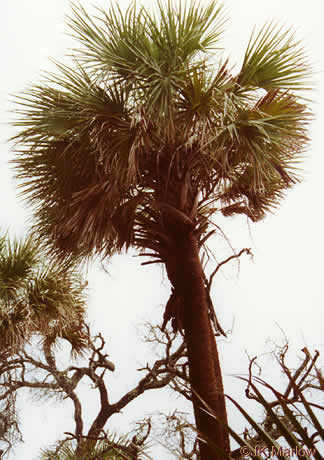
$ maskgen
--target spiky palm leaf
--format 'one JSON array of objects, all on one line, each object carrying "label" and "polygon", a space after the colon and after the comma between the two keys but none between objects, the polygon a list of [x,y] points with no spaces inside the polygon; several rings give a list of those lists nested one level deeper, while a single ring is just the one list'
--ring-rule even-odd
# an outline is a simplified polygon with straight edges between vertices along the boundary
[{"label": "spiky palm leaf", "polygon": [[307,108],[294,90],[304,88],[309,69],[300,45],[294,42],[292,34],[271,24],[262,29],[250,42],[239,75],[232,74],[227,62],[215,63],[215,53],[224,24],[223,8],[214,0],[204,7],[195,3],[174,5],[158,3],[156,15],[132,3],[124,16],[118,6],[112,7],[95,22],[81,6],[74,6],[70,26],[82,47],[76,51],[77,61],[72,69],[58,63],[58,73],[49,75],[43,85],[35,85],[18,98],[22,119],[16,123],[22,129],[15,139],[20,149],[14,161],[23,192],[34,206],[37,230],[42,239],[64,254],[71,252],[82,256],[97,252],[109,255],[125,245],[151,249],[161,259],[168,248],[160,218],[167,213],[161,202],[176,208],[198,224],[198,233],[203,234],[207,229],[205,214],[206,203],[228,215],[242,213],[254,220],[263,218],[267,210],[277,205],[287,188],[297,181],[296,164],[303,152],[306,140]]},{"label": "spiky palm leaf", "polygon": [[[286,366],[284,355],[280,355],[277,361],[287,379],[288,384],[285,391],[279,390],[265,380],[258,377],[237,377],[247,384],[246,395],[263,406],[265,416],[262,423],[258,423],[252,413],[244,408],[232,397],[226,394],[227,398],[246,420],[248,426],[242,435],[227,425],[227,429],[240,448],[233,451],[229,457],[225,452],[223,457],[231,460],[247,458],[257,458],[261,460],[268,457],[280,459],[297,457],[312,460],[323,460],[322,449],[324,440],[323,417],[324,406],[318,403],[314,396],[315,391],[324,391],[322,372],[314,365],[319,354],[316,350],[315,356],[311,357],[308,351],[305,347],[306,360],[297,370],[292,371]],[[218,450],[212,440],[208,440],[212,448]],[[305,394],[310,388],[314,393]],[[271,395],[274,400],[269,401]],[[206,410],[210,412],[206,405]]]},{"label": "spiky palm leaf", "polygon": [[308,68],[300,42],[294,41],[294,35],[290,29],[286,30],[273,22],[269,22],[257,34],[255,38],[253,33],[244,57],[242,67],[237,79],[238,84],[242,87],[243,91],[245,87],[250,88],[263,88],[267,90],[272,90],[276,88],[289,90],[296,89],[309,89],[309,77]]},{"label": "spiky palm leaf", "polygon": [[[290,409],[286,399],[270,384],[260,379],[256,379],[256,383],[249,383],[255,394],[258,401],[263,407],[266,414],[266,418],[264,424],[258,424],[253,417],[240,405],[232,398],[228,397],[229,399],[244,417],[255,434],[250,440],[243,438],[230,428],[229,429],[232,436],[241,447],[246,447],[245,453],[247,453],[246,457],[254,459],[253,454],[257,453],[257,458],[263,459],[262,454],[272,453],[273,457],[278,459],[289,458],[290,455],[300,456],[309,460],[315,459],[320,460],[324,458],[321,454],[316,443],[320,440],[324,442],[324,431],[322,427],[321,416],[318,412],[316,414],[313,408],[314,404],[308,401],[298,387],[294,385],[294,393],[301,399],[298,409],[299,414],[304,414],[304,416],[300,417]],[[276,411],[257,386],[257,382],[265,388],[269,389],[280,402],[279,406]],[[308,425],[310,432],[300,418],[304,418],[306,414],[309,421]],[[324,408],[315,404],[314,406],[323,411]],[[244,381],[249,382],[244,377]]]}]

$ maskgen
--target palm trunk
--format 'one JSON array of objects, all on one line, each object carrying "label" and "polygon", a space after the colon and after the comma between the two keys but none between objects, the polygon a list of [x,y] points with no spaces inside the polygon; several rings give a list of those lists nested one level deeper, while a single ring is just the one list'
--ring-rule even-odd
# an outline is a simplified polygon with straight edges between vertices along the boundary
[{"label": "palm trunk", "polygon": [[[229,436],[223,425],[212,416],[207,413],[209,411],[214,414],[221,420],[226,423],[227,419],[221,372],[216,343],[211,327],[208,311],[208,306],[202,268],[199,256],[197,241],[193,233],[189,232],[182,235],[166,263],[169,278],[176,292],[182,297],[184,306],[181,318],[183,325],[188,353],[190,380],[193,393],[193,404],[197,430],[207,439],[209,439],[217,446],[229,454]],[[200,441],[200,452],[201,460],[223,460],[224,456],[215,452],[206,442]]]}]

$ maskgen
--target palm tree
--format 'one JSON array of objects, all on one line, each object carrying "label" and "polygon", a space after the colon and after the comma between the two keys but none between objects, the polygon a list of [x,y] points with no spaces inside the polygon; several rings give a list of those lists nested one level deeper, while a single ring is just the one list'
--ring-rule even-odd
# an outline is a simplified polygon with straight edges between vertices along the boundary
[{"label": "palm tree", "polygon": [[42,340],[45,347],[51,347],[58,338],[64,338],[71,344],[73,353],[81,353],[88,345],[88,335],[84,326],[85,308],[85,299],[83,286],[77,272],[73,269],[65,269],[54,263],[49,264],[36,243],[31,237],[22,240],[16,239],[10,240],[6,233],[0,237],[0,353],[13,354],[21,350],[35,336]]},{"label": "palm tree", "polygon": [[[29,345],[35,344],[35,339],[41,342],[44,352],[52,359],[52,348],[59,339],[65,339],[71,346],[72,354],[82,354],[88,347],[89,338],[84,322],[85,311],[84,307],[85,301],[84,290],[78,273],[73,269],[63,269],[56,265],[47,263],[33,238],[22,239],[10,239],[6,233],[0,236],[0,331],[1,389],[0,400],[1,406],[0,429],[0,440],[7,444],[6,453],[12,448],[13,443],[21,439],[16,413],[16,403],[17,389],[28,386],[25,379],[25,372],[28,368],[28,364],[24,365],[22,357]],[[22,382],[18,382],[17,369],[22,369],[23,377]]]},{"label": "palm tree", "polygon": [[[87,446],[84,453],[78,453],[77,450],[71,441],[63,444],[60,449],[56,448],[49,450],[42,451],[41,460],[136,460],[144,457],[131,454],[131,443],[127,442],[124,438],[120,438],[118,442],[109,440],[105,441],[98,441],[94,446]],[[150,457],[145,455],[145,458],[152,458]],[[116,439],[116,436],[112,437]]]},{"label": "palm tree", "polygon": [[[124,248],[134,247],[151,259],[147,263],[164,263],[173,290],[164,319],[172,319],[178,329],[183,329],[187,346],[196,423],[202,437],[212,439],[221,451],[215,455],[202,440],[200,447],[202,460],[224,458],[224,452],[229,452],[229,439],[225,428],[226,412],[220,365],[214,336],[208,314],[208,302],[200,252],[213,230],[211,216],[244,214],[253,221],[261,220],[268,211],[279,203],[286,189],[298,181],[296,163],[303,152],[307,139],[305,125],[309,115],[304,101],[297,92],[306,88],[309,69],[300,44],[294,42],[292,33],[270,23],[252,36],[239,71],[234,74],[226,61],[215,57],[225,21],[222,7],[217,0],[211,0],[205,7],[196,2],[177,4],[157,2],[155,13],[132,3],[124,15],[118,6],[99,11],[100,17],[93,20],[81,6],[75,6],[69,22],[72,32],[79,42],[71,68],[57,63],[57,74],[49,74],[43,84],[34,85],[18,98],[20,115],[15,167],[23,192],[34,208],[35,230],[55,255],[83,258],[97,255],[108,257]],[[217,415],[217,419],[209,415],[210,410]]]}]

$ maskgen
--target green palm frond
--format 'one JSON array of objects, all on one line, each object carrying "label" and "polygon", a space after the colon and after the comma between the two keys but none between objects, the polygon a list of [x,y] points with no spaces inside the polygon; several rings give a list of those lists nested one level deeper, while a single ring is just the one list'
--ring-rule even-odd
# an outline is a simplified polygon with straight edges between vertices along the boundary
[{"label": "green palm frond", "polygon": [[298,90],[309,89],[310,67],[306,60],[303,48],[300,42],[295,42],[292,30],[286,30],[271,21],[263,27],[256,35],[252,34],[247,50],[245,54],[241,70],[237,78],[237,82],[244,91],[244,87],[251,88],[263,88],[267,90],[277,89]]},{"label": "green palm frond", "polygon": [[[307,126],[310,116],[305,105],[301,103],[290,93],[275,90],[269,92],[252,107],[237,111],[237,117],[233,124],[234,133],[231,138],[231,157],[223,155],[223,149],[218,152],[217,160],[220,164],[223,160],[223,167],[230,177],[220,195],[220,199],[227,206],[223,209],[225,215],[240,212],[239,208],[253,220],[258,220],[264,217],[266,211],[277,206],[283,195],[284,190],[299,181],[298,164],[303,155],[304,147],[308,142],[307,131]],[[239,203],[243,200],[243,207]]]},{"label": "green palm frond", "polygon": [[11,242],[7,235],[1,236],[0,257],[0,296],[4,301],[8,301],[16,296],[17,291],[24,288],[29,281],[35,265],[39,259],[36,249],[35,242],[30,238],[26,240],[22,240],[16,239]]},{"label": "green palm frond", "polygon": [[118,6],[111,7],[108,14],[101,10],[100,12],[102,16],[97,24],[95,22],[81,5],[72,6],[73,16],[69,18],[69,24],[73,32],[74,37],[78,39],[84,47],[84,50],[78,50],[78,56],[84,62],[93,64],[97,67],[104,68],[106,72],[115,72],[123,76],[132,74],[136,69],[135,65],[139,64],[135,49],[139,46],[142,36],[145,41],[145,31],[146,21],[139,21],[142,17],[143,9],[138,12],[135,3],[127,9],[124,16]]},{"label": "green palm frond", "polygon": [[127,114],[125,101],[126,95],[123,85],[116,86],[112,85],[102,88],[96,78],[91,79],[84,69],[79,65],[75,68],[70,68],[62,64],[56,63],[58,71],[55,75],[51,73],[46,75],[46,85],[42,86],[36,85],[30,88],[28,94],[16,96],[20,107],[17,113],[24,117],[28,116],[28,120],[15,122],[17,126],[22,126],[26,129],[20,135],[30,142],[47,140],[48,136],[54,136],[58,139],[65,139],[75,132],[79,135],[82,130],[92,129],[95,119],[107,119],[111,121],[122,116],[127,119]]},{"label": "green palm frond", "polygon": [[43,460],[75,460],[76,458],[75,453],[75,449],[72,443],[68,443],[66,442],[60,450],[59,452],[56,452],[56,449],[47,449],[42,451],[41,454],[40,458]]},{"label": "green palm frond", "polygon": [[81,317],[84,312],[84,297],[82,292],[82,288],[78,279],[60,269],[50,266],[39,272],[35,278],[31,282],[28,287],[28,303],[33,313],[33,318],[38,319],[42,318],[49,322],[59,319],[66,323],[70,317],[80,315]]},{"label": "green palm frond", "polygon": [[186,80],[185,84],[180,90],[179,102],[178,103],[179,119],[185,118],[185,124],[189,125],[191,129],[194,122],[202,124],[205,123],[209,124],[208,134],[215,129],[215,123],[219,115],[219,111],[223,109],[223,104],[224,94],[228,88],[233,88],[233,84],[232,77],[227,67],[227,62],[221,62],[217,70],[206,67],[202,67],[198,69],[194,69],[186,75]]}]

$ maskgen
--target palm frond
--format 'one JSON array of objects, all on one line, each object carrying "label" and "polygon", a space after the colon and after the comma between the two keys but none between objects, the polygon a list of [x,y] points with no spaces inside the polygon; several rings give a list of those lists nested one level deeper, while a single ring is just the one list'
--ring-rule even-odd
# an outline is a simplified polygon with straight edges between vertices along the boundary
[{"label": "palm frond", "polygon": [[241,70],[237,78],[238,85],[244,90],[244,88],[263,88],[267,90],[277,89],[298,90],[309,89],[310,67],[308,63],[301,43],[294,40],[294,33],[290,30],[286,30],[274,22],[270,22],[263,27],[256,35],[252,33],[244,58]]},{"label": "palm frond", "polygon": [[4,301],[8,301],[16,296],[18,291],[26,286],[29,280],[34,267],[37,263],[39,259],[39,255],[37,253],[35,242],[30,238],[24,240],[14,239],[13,241],[9,239],[8,235],[1,236],[0,259],[0,296]]},{"label": "palm frond", "polygon": [[[109,434],[107,439],[98,441],[96,444],[85,448],[83,452],[81,448],[77,449],[76,444],[72,441],[59,442],[57,447],[41,451],[41,460],[93,460],[97,459],[104,460],[125,460],[134,458],[131,452],[131,442],[129,442],[125,436],[119,436],[115,434]],[[139,450],[137,458],[142,458]]]},{"label": "palm frond", "polygon": [[215,128],[214,124],[217,119],[219,110],[222,108],[222,101],[224,93],[232,86],[233,88],[232,76],[228,68],[228,62],[220,63],[218,69],[209,69],[205,66],[198,69],[194,69],[186,75],[186,83],[180,90],[180,95],[178,105],[179,119],[185,118],[187,124],[192,128],[192,124],[196,120],[197,124],[209,123],[212,127],[211,129]]}]

